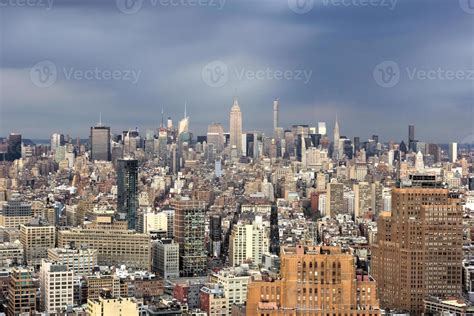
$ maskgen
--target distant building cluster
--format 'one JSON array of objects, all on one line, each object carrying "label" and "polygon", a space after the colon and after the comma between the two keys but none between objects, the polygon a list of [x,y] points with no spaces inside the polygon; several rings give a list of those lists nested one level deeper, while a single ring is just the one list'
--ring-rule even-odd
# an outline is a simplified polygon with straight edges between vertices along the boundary
[{"label": "distant building cluster", "polygon": [[328,123],[318,122],[282,127],[280,111],[284,109],[278,98],[268,107],[268,118],[273,122],[270,135],[258,130],[245,130],[246,110],[235,97],[229,108],[229,125],[211,121],[205,135],[192,134],[192,118],[186,114],[177,124],[162,116],[157,128],[143,133],[136,128],[118,132],[101,121],[90,128],[87,140],[55,132],[47,143],[37,144],[15,132],[0,140],[0,312],[9,315],[89,315],[106,316],[189,315],[196,316],[345,315],[474,315],[474,146],[467,144],[436,144],[417,139],[414,125],[409,125],[407,139],[392,141],[375,134],[368,138],[343,136],[343,124],[336,118],[332,134],[328,135]]}]

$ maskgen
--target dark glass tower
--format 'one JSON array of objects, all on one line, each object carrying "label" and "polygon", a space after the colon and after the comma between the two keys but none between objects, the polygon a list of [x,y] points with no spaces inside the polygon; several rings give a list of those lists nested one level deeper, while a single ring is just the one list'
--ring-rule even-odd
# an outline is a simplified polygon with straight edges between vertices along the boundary
[{"label": "dark glass tower", "polygon": [[277,255],[281,254],[280,253],[279,237],[278,216],[278,208],[276,205],[272,205],[271,209],[270,222],[270,253]]},{"label": "dark glass tower", "polygon": [[138,204],[138,161],[134,159],[119,159],[117,162],[117,209],[119,214],[125,217],[128,222],[128,229],[135,229],[136,220]]},{"label": "dark glass tower", "polygon": [[110,127],[103,126],[100,122],[97,126],[91,127],[90,134],[91,156],[91,161],[99,160],[100,161],[111,161],[111,155],[110,132]]},{"label": "dark glass tower", "polygon": [[221,216],[219,215],[212,215],[210,218],[210,247],[209,251],[212,256],[217,258],[220,257],[221,253],[222,235],[222,231]]}]

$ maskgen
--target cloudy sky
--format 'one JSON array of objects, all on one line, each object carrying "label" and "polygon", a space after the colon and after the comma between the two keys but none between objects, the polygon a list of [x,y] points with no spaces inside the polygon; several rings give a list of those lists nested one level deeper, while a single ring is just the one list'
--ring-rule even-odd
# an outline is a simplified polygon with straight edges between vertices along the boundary
[{"label": "cloudy sky", "polygon": [[186,101],[191,129],[197,134],[204,134],[210,122],[222,122],[227,129],[233,95],[237,95],[242,109],[244,130],[262,130],[268,133],[272,127],[272,101],[278,97],[281,103],[281,125],[302,124],[316,125],[318,121],[326,121],[330,131],[338,114],[342,136],[367,138],[377,133],[382,141],[406,139],[408,124],[415,124],[418,140],[444,142],[474,139],[474,0],[67,0],[0,0],[0,137],[14,131],[30,138],[47,138],[54,132],[85,137],[102,112],[102,120],[116,132],[137,127],[141,130],[157,127],[161,120],[161,109],[176,122],[183,114]]}]

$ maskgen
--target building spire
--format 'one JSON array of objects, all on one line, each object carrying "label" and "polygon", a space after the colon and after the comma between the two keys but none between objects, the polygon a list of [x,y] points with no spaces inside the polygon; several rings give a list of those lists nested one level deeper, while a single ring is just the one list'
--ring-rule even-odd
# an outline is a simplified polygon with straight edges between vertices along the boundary
[{"label": "building spire", "polygon": [[187,116],[187,102],[185,99],[185,105],[184,114],[184,118],[188,117]]},{"label": "building spire", "polygon": [[163,128],[164,126],[164,110],[162,106],[161,117],[161,126],[159,127]]}]

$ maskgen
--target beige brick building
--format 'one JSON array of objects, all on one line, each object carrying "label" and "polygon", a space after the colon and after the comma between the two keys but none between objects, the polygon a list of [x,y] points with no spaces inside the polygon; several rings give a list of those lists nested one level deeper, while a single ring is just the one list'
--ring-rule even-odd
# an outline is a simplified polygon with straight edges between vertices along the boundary
[{"label": "beige brick building", "polygon": [[380,315],[379,305],[376,290],[376,283],[369,275],[356,275],[354,255],[343,251],[338,247],[307,247],[300,245],[294,247],[281,247],[281,270],[279,279],[254,280],[249,283],[247,295],[247,306],[246,311],[247,315],[269,316],[276,315]]}]

